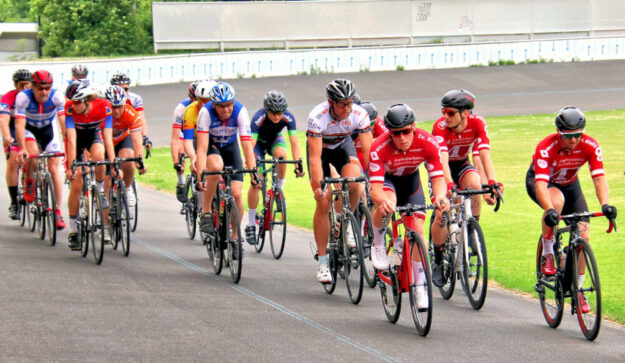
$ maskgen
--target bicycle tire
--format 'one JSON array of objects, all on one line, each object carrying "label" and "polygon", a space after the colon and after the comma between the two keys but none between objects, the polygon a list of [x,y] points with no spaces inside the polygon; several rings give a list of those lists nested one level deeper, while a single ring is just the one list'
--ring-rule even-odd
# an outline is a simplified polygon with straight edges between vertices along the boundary
[{"label": "bicycle tire", "polygon": [[[79,209],[79,214],[81,214],[80,219],[77,224],[78,230],[78,236],[80,240],[81,248],[81,255],[84,259],[87,255],[89,250],[89,239],[90,235],[89,228],[90,230],[89,221],[89,205],[88,201],[85,196],[85,190],[81,190],[80,203],[80,209],[82,209],[82,213]],[[86,182],[84,178],[82,182]]]},{"label": "bicycle tire", "polygon": [[371,249],[373,242],[373,229],[371,213],[364,203],[360,202],[355,214],[356,218],[360,223],[360,230],[362,238],[363,266],[363,272],[366,284],[371,288],[376,287],[376,271],[371,260]]},{"label": "bicycle tire", "polygon": [[471,218],[466,224],[468,241],[464,244],[468,249],[463,255],[463,284],[464,290],[473,309],[478,310],[482,307],[485,301],[487,293],[488,277],[488,268],[486,247],[483,233],[479,224],[475,219]]},{"label": "bicycle tire", "polygon": [[[224,228],[228,228],[227,243],[227,247],[230,273],[232,279],[235,284],[239,282],[241,277],[243,254],[243,248],[240,224],[238,216],[238,209],[233,198],[228,204],[225,216]],[[238,247],[239,255],[237,259],[234,258],[234,252]],[[236,229],[236,239],[233,235]]]},{"label": "bicycle tire", "polygon": [[[598,270],[594,253],[589,243],[584,238],[579,238],[576,243],[578,252],[573,255],[573,262],[572,271],[579,271],[578,268],[580,261],[580,255],[584,256],[585,263],[584,274],[585,276],[581,288],[578,285],[577,277],[572,279],[571,291],[573,292],[572,297],[575,307],[575,311],[578,321],[581,330],[586,339],[592,341],[596,339],[599,333],[601,322],[602,307],[601,300],[601,290]],[[583,293],[591,309],[588,313],[583,313],[578,296],[579,292]]]},{"label": "bicycle tire", "polygon": [[[421,336],[426,336],[430,330],[433,313],[432,289],[431,272],[429,266],[427,249],[422,239],[417,233],[412,232],[408,234],[410,250],[403,253],[410,253],[413,257],[416,253],[420,258],[423,271],[425,275],[425,280],[421,285],[417,285],[416,281],[413,280],[414,276],[412,263],[408,267],[408,275],[410,279],[409,288],[409,295],[411,310],[416,329]],[[418,308],[417,297],[419,286],[424,287],[428,300],[428,304],[426,308]]]},{"label": "bicycle tire", "polygon": [[139,198],[137,192],[136,182],[133,178],[132,186],[133,192],[135,196],[135,203],[134,207],[130,208],[129,209],[131,213],[131,232],[135,232],[137,227],[139,210],[138,205],[139,207]]},{"label": "bicycle tire", "polygon": [[25,225],[28,220],[28,210],[27,203],[26,203],[18,192],[18,210],[20,214],[19,224],[22,228]]},{"label": "bicycle tire", "polygon": [[[126,190],[122,183],[117,189],[117,230],[119,234],[119,241],[121,245],[123,254],[126,258],[129,254],[130,250],[131,237],[130,239],[130,231],[129,208],[127,200]],[[118,240],[115,236],[114,240]]]},{"label": "bicycle tire", "polygon": [[120,234],[121,234],[120,229],[119,211],[120,207],[118,202],[117,189],[115,185],[115,181],[112,181],[112,185],[109,189],[109,211],[108,216],[109,224],[111,231],[111,242],[113,250],[117,250],[119,244]]},{"label": "bicycle tire", "polygon": [[261,253],[263,249],[265,241],[266,230],[265,229],[265,214],[267,209],[264,208],[261,213],[261,214],[257,216],[257,219],[259,223],[258,227],[257,238],[257,244],[255,245],[254,246],[256,253]]},{"label": "bicycle tire", "polygon": [[97,187],[93,187],[90,192],[91,196],[91,212],[90,216],[91,220],[91,226],[90,233],[91,231],[92,251],[95,264],[101,264],[103,258],[104,244],[104,234],[103,213],[99,192]]},{"label": "bicycle tire", "polygon": [[38,213],[37,208],[34,203],[33,201],[32,203],[28,203],[27,206],[29,216],[28,221],[29,219],[29,228],[31,232],[34,232],[37,226],[38,217]]},{"label": "bicycle tire", "polygon": [[328,264],[329,270],[331,277],[331,282],[327,284],[323,284],[324,289],[327,294],[332,294],[336,287],[338,267],[337,264],[337,252],[334,247],[335,245],[333,227],[335,218],[334,209],[330,208],[329,216],[330,228],[329,241],[328,246],[326,250],[326,255],[328,258]]},{"label": "bicycle tire", "polygon": [[194,188],[193,178],[191,174],[189,174],[186,179],[184,188],[184,192],[187,197],[187,200],[184,204],[185,218],[189,239],[194,240],[196,234],[197,226],[197,196],[196,192]]},{"label": "bicycle tire", "polygon": [[211,203],[211,208],[212,212],[214,232],[210,233],[205,236],[208,240],[206,247],[214,272],[218,275],[221,273],[223,265],[223,251],[221,248],[220,238],[220,233],[219,229],[221,228],[220,223],[218,204],[218,195],[216,194]]},{"label": "bicycle tire", "polygon": [[[456,248],[453,246],[451,246],[451,242],[448,239],[445,243],[443,251],[443,276],[445,283],[444,285],[438,288],[442,298],[448,300],[452,297],[455,290],[456,280],[457,274],[455,271],[455,262]],[[432,254],[430,258],[433,258]]]},{"label": "bicycle tire", "polygon": [[[343,257],[343,268],[346,285],[350,299],[353,304],[358,304],[362,297],[363,287],[364,283],[363,264],[362,241],[361,243],[359,224],[353,214],[348,213],[344,217],[342,225]],[[349,248],[348,239],[353,239],[357,248]]]},{"label": "bicycle tire", "polygon": [[46,227],[47,231],[48,239],[50,246],[55,246],[56,242],[57,233],[56,232],[56,212],[57,206],[55,196],[54,188],[50,174],[47,174],[44,185],[44,191],[45,199],[44,197],[43,209],[45,212]]},{"label": "bicycle tire", "polygon": [[542,252],[543,250],[542,237],[538,237],[538,242],[536,258],[536,268],[537,280],[536,291],[538,292],[541,310],[546,321],[549,326],[554,329],[558,327],[562,321],[564,304],[564,296],[562,282],[561,278],[554,276],[547,276],[542,274],[543,257]]},{"label": "bicycle tire", "polygon": [[387,271],[381,272],[389,278],[392,284],[387,284],[384,280],[380,280],[380,290],[383,308],[388,321],[394,324],[398,321],[401,311],[402,293],[400,293],[396,274],[390,267]]},{"label": "bicycle tire", "polygon": [[285,201],[283,191],[279,188],[277,188],[273,196],[271,206],[271,213],[270,215],[271,219],[269,223],[270,229],[269,228],[270,243],[272,254],[275,259],[279,259],[283,255],[286,240],[287,220],[286,202]]},{"label": "bicycle tire", "polygon": [[43,200],[45,199],[44,195],[45,189],[44,181],[42,181],[38,175],[35,179],[36,197],[35,202],[38,229],[37,228],[39,239],[44,240],[46,236],[46,215],[47,201]]}]

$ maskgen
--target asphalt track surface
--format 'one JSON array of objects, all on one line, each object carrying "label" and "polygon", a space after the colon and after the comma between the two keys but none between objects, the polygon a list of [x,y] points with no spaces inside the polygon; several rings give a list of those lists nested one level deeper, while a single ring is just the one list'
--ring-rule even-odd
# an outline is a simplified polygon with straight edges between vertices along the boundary
[{"label": "asphalt track surface", "polygon": [[[459,285],[451,301],[443,301],[435,291],[433,327],[426,339],[416,334],[405,296],[402,316],[396,325],[388,323],[383,313],[378,289],[366,289],[360,305],[350,304],[342,279],[333,295],[327,295],[315,279],[313,261],[308,243],[313,240],[312,232],[290,227],[284,257],[276,262],[266,249],[258,255],[246,244],[241,283],[231,284],[227,269],[216,277],[200,240],[189,241],[174,195],[140,188],[140,224],[133,238],[129,258],[107,246],[102,266],[66,248],[67,230],[60,232],[57,245],[53,248],[7,218],[6,206],[0,209],[0,361],[335,361],[543,361],[555,359],[562,361],[625,361],[625,328],[604,321],[598,339],[592,343],[585,341],[574,317],[566,314],[558,330],[547,327],[537,301],[489,285],[487,301],[481,311],[472,310]],[[554,64],[434,71],[349,74],[365,100],[374,100],[380,109],[396,101],[412,104],[422,120],[438,117],[440,95],[450,88],[465,87],[478,94],[478,112],[484,115],[551,113],[566,105],[576,105],[586,110],[622,108],[625,92],[625,62]],[[284,91],[299,120],[304,120],[308,111],[323,98],[323,88],[333,75],[232,80],[243,103],[260,107],[264,91],[276,88]],[[144,98],[152,137],[157,145],[167,144],[172,109],[185,93],[185,84],[136,88]],[[8,206],[7,193],[0,192],[0,205]]]}]

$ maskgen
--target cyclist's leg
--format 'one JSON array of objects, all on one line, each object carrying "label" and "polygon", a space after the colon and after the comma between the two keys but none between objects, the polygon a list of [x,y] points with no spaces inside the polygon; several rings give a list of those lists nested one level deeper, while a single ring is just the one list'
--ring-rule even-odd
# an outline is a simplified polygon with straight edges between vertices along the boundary
[{"label": "cyclist's leg", "polygon": [[[385,244],[386,226],[381,225],[385,216],[378,206],[374,204],[371,214],[372,214],[373,236],[373,247],[371,252],[372,261],[374,268],[384,270],[388,268],[389,261],[386,255],[386,246]],[[389,180],[385,180],[384,185],[381,187],[386,198],[390,203],[392,205],[396,205],[397,201],[394,184]],[[372,193],[378,193],[379,184],[371,184],[372,189]],[[390,218],[387,222],[390,222]]]},{"label": "cyclist's leg", "polygon": [[[225,166],[229,166],[236,170],[243,169],[243,164],[239,147],[237,142],[234,142],[222,148],[221,153],[223,160]],[[238,223],[240,223],[243,215],[242,213],[244,206],[242,192],[242,186],[244,178],[244,174],[238,173],[232,176],[231,188],[233,197],[235,201],[238,211],[238,216],[239,220]],[[233,231],[235,235],[237,233]]]},{"label": "cyclist's leg", "polygon": [[[578,179],[575,182],[561,189],[565,199],[561,214],[569,214],[579,212],[588,212],[588,207]],[[578,256],[578,286],[581,286],[583,282],[586,266],[586,261],[583,253],[581,250]],[[581,237],[590,243],[590,227],[588,218],[585,218],[578,224]]]},{"label": "cyclist's leg", "polygon": [[[462,190],[470,188],[474,190],[481,190],[481,180],[478,171],[467,160],[463,167],[460,170],[458,174],[459,185]],[[471,209],[473,217],[478,221],[481,213],[482,197],[481,195],[475,195],[471,197]],[[452,175],[454,174],[452,171]]]},{"label": "cyclist's leg", "polygon": [[[362,169],[358,159],[355,147],[351,138],[347,138],[337,149],[342,151],[341,159],[338,160],[343,165],[335,164],[336,169],[341,171],[341,177],[357,177],[362,175]],[[360,197],[364,189],[362,183],[350,183],[349,188],[350,205],[352,213],[358,205]]]},{"label": "cyclist's leg", "polygon": [[[205,191],[204,196],[203,211],[211,211],[211,203],[214,196],[216,192],[216,187],[219,179],[219,175],[211,175],[205,177],[205,181],[207,186],[206,193]],[[206,161],[206,170],[211,172],[223,170],[224,166],[224,162],[219,152],[216,148],[211,148],[209,144],[209,149]]]},{"label": "cyclist's leg", "polygon": [[[25,135],[26,133],[25,144],[26,152],[31,155],[37,154],[39,153],[39,149],[36,136],[27,129]],[[33,172],[36,164],[36,160],[28,158],[25,162],[24,169],[25,181],[33,180]]]},{"label": "cyclist's leg", "polygon": [[[255,216],[256,218],[256,211],[258,206],[259,196],[259,189],[249,187],[247,195],[248,213],[248,222],[247,226],[250,227],[250,226],[255,227],[256,225]],[[265,157],[265,149],[262,143],[257,141],[254,147],[254,153],[255,157],[261,159]],[[265,167],[260,165],[259,165],[259,167]]]},{"label": "cyclist's leg", "polygon": [[[275,160],[276,159],[286,159],[287,153],[286,144],[282,135],[278,135],[275,140],[271,148],[271,152]],[[277,183],[280,188],[283,189],[285,181],[287,166],[287,164],[279,164],[278,167],[278,178]]]},{"label": "cyclist's leg", "polygon": [[11,205],[17,205],[18,174],[17,153],[18,149],[12,145],[6,149],[7,160],[6,171],[5,176],[11,202]]}]

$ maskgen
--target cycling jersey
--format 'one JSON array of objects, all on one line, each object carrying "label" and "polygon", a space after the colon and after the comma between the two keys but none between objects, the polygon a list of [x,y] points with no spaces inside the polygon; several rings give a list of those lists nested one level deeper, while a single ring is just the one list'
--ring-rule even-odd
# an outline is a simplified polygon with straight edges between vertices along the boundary
[{"label": "cycling jersey", "polygon": [[[380,136],[385,133],[387,129],[382,118],[378,116],[372,123],[371,131],[372,133],[372,138],[374,139]],[[358,153],[362,153],[362,146],[359,137],[358,138],[359,133],[354,133],[351,135],[355,146]]]},{"label": "cycling jersey", "polygon": [[549,182],[564,186],[571,184],[576,180],[579,169],[588,161],[591,177],[595,178],[604,175],[603,162],[601,149],[596,140],[588,135],[583,134],[579,143],[573,150],[563,148],[560,141],[560,135],[556,133],[545,138],[539,143],[533,156],[531,167],[535,169],[535,180]]},{"label": "cycling jersey", "polygon": [[11,136],[15,139],[15,133],[14,135],[15,129],[14,121],[15,109],[15,103],[17,95],[19,91],[15,89],[4,94],[0,100],[0,114],[5,114],[10,116],[9,127],[11,132]]},{"label": "cycling jersey", "polygon": [[86,130],[99,128],[102,123],[104,128],[112,128],[112,122],[113,124],[111,105],[107,100],[99,98],[91,101],[91,108],[88,112],[82,113],[74,113],[72,106],[72,101],[68,101],[65,107],[66,117],[66,128],[69,129]]},{"label": "cycling jersey", "polygon": [[241,141],[251,141],[250,124],[249,115],[247,110],[242,104],[235,100],[233,111],[228,120],[224,121],[220,120],[213,106],[212,102],[208,102],[200,111],[198,115],[197,128],[197,133],[208,133],[211,142],[220,147],[228,145],[236,141],[237,130]]},{"label": "cycling jersey", "polygon": [[190,105],[193,101],[189,98],[185,98],[187,99],[182,100],[176,107],[174,111],[172,126],[172,129],[181,129],[183,125],[183,120],[184,114],[186,107]]},{"label": "cycling jersey", "polygon": [[485,121],[481,116],[470,114],[467,118],[467,126],[460,134],[456,133],[447,127],[447,123],[444,117],[439,118],[433,126],[432,134],[435,138],[441,150],[449,153],[449,161],[459,161],[468,158],[470,152],[473,148],[473,154],[479,154],[479,150],[490,150],[489,137]]},{"label": "cycling jersey", "polygon": [[129,91],[128,94],[128,98],[126,103],[133,107],[137,112],[144,111],[144,110],[142,98],[137,94]]},{"label": "cycling jersey", "polygon": [[199,113],[204,105],[198,101],[194,101],[188,105],[185,109],[183,113],[183,119],[182,130],[183,136],[185,140],[193,140],[195,137],[195,133],[198,123]]},{"label": "cycling jersey", "polygon": [[418,128],[414,128],[414,136],[412,144],[407,151],[401,151],[396,148],[391,138],[390,132],[387,132],[375,140],[371,148],[369,160],[369,172],[371,183],[384,183],[386,175],[401,176],[411,174],[417,172],[419,165],[424,162],[427,170],[431,179],[439,177],[443,177],[443,169],[440,157],[440,150],[433,136],[426,131]]},{"label": "cycling jersey", "polygon": [[64,115],[65,97],[54,89],[53,88],[47,101],[41,104],[36,100],[32,89],[28,89],[18,93],[16,97],[14,118],[26,118],[26,125],[36,128],[41,128],[51,126],[53,120],[56,114],[60,116]]},{"label": "cycling jersey", "polygon": [[[141,131],[142,128],[141,119],[136,110],[135,110],[130,106],[126,104],[123,111],[122,115],[118,118],[112,118],[112,123],[113,135],[112,133],[114,147],[116,146],[132,133],[136,132]],[[106,126],[104,121],[99,125],[102,129]]]},{"label": "cycling jersey", "polygon": [[297,134],[295,117],[290,111],[286,110],[283,114],[282,118],[276,123],[272,122],[267,116],[267,114],[263,107],[253,115],[251,123],[251,130],[252,138],[256,139],[260,142],[266,144],[273,144],[276,138],[286,126],[289,136],[295,135]]},{"label": "cycling jersey", "polygon": [[323,148],[334,149],[344,142],[347,137],[353,133],[365,133],[371,130],[370,120],[367,112],[359,106],[354,104],[348,118],[341,120],[335,120],[330,113],[330,105],[328,101],[324,101],[313,109],[308,116],[307,129],[307,135],[313,137],[322,137]]}]

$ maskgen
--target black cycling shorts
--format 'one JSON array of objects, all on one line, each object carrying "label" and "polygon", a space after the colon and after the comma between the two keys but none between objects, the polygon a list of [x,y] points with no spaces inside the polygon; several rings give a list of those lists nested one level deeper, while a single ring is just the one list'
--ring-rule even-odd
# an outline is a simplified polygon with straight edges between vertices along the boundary
[{"label": "black cycling shorts", "polygon": [[[321,160],[323,173],[323,177],[331,177],[330,164],[334,166],[337,172],[341,174],[342,169],[345,165],[349,164],[352,159],[358,162],[358,156],[353,141],[349,138],[345,138],[343,142],[337,147],[333,149],[323,148],[321,155]],[[306,145],[307,157],[307,168],[310,176],[310,169],[309,148],[308,141]]]},{"label": "black cycling shorts", "polygon": [[[418,170],[414,173],[402,176],[396,176],[388,174],[385,174],[384,179],[384,190],[389,190],[394,192],[397,198],[397,206],[404,206],[408,204],[414,204],[421,205],[425,204],[425,195],[422,187]],[[425,211],[420,211],[414,214],[422,219],[425,219]]]},{"label": "black cycling shorts", "polygon": [[[243,165],[239,147],[238,142],[235,141],[227,145],[223,146],[219,146],[211,141],[213,140],[209,140],[209,147],[208,145],[207,155],[220,155],[222,159],[225,166],[229,166],[236,170],[240,170],[243,169]],[[237,173],[233,175],[232,180],[243,182],[243,173]]]},{"label": "black cycling shorts", "polygon": [[84,150],[90,151],[92,145],[98,143],[103,144],[102,136],[99,128],[90,128],[88,129],[76,129],[76,160],[82,161]]},{"label": "black cycling shorts", "polygon": [[471,164],[468,158],[458,161],[450,161],[449,163],[450,173],[454,183],[460,187],[460,181],[468,172],[475,171],[479,176],[479,173],[475,167]]}]

